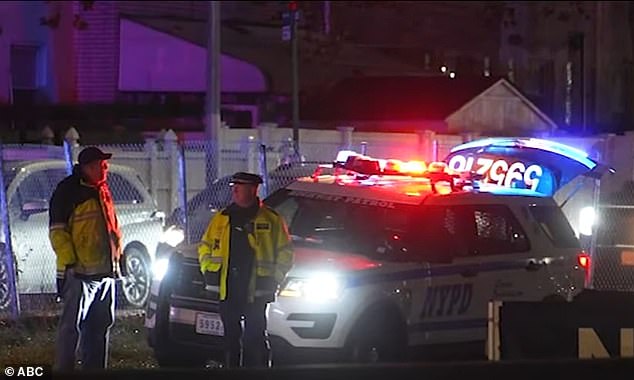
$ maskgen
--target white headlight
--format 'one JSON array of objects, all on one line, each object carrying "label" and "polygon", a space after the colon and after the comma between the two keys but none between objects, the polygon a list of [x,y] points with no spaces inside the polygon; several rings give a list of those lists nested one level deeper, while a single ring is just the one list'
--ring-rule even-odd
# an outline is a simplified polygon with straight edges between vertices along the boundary
[{"label": "white headlight", "polygon": [[165,243],[173,247],[175,247],[179,244],[184,240],[185,236],[183,229],[175,226],[171,226],[166,230],[164,231],[160,239],[160,242]]},{"label": "white headlight", "polygon": [[333,300],[339,298],[343,289],[342,283],[338,278],[331,274],[327,273],[318,273],[308,278],[300,278],[290,279],[280,293],[280,296],[291,297],[303,297],[311,301],[320,301]]},{"label": "white headlight", "polygon": [[579,215],[579,233],[582,235],[591,236],[593,231],[593,227],[596,220],[596,216],[595,211],[593,207],[588,206],[581,209]]},{"label": "white headlight", "polygon": [[152,265],[152,270],[153,278],[158,281],[161,281],[164,277],[168,269],[169,263],[169,259],[167,258],[162,258],[154,261]]}]

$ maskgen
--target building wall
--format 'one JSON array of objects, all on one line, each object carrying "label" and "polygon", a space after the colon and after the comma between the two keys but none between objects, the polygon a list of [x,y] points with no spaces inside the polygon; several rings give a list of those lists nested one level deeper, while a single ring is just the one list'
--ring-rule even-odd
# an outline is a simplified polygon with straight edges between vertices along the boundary
[{"label": "building wall", "polygon": [[[632,67],[633,55],[632,26],[629,19],[631,5],[627,2],[602,2],[598,1],[580,2],[506,2],[506,11],[502,21],[500,60],[507,63],[512,60],[514,64],[515,84],[530,95],[539,100],[551,102],[550,116],[561,126],[582,132],[585,117],[585,125],[589,129],[605,126],[615,127],[632,121],[632,115],[627,115],[632,96],[628,89],[632,84]],[[571,46],[570,37],[572,33],[583,34],[583,49]],[[571,94],[567,95],[568,78],[567,67],[569,61],[572,66]],[[571,119],[566,119],[566,102],[571,101]],[[526,91],[539,86],[542,81],[543,93]],[[585,111],[582,103],[581,92],[582,78],[585,96]],[[583,78],[580,71],[583,63]]]},{"label": "building wall", "polygon": [[75,54],[74,58],[76,70],[77,100],[83,103],[111,103],[116,100],[118,77],[119,55],[119,17],[115,1],[95,1],[91,9],[85,9],[75,0],[73,10],[85,23],[85,29],[75,29],[73,41],[75,48]]}]

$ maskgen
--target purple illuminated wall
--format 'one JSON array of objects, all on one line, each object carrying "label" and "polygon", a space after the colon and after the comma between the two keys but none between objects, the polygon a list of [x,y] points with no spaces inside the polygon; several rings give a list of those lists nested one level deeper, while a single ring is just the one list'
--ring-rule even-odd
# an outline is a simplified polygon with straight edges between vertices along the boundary
[{"label": "purple illuminated wall", "polygon": [[[193,92],[206,92],[206,64],[207,54],[206,49],[181,39],[146,27],[128,20],[121,19],[120,30],[119,91]],[[249,63],[222,54],[221,71],[222,76],[221,85],[222,92],[267,92],[266,80],[260,69]]]}]

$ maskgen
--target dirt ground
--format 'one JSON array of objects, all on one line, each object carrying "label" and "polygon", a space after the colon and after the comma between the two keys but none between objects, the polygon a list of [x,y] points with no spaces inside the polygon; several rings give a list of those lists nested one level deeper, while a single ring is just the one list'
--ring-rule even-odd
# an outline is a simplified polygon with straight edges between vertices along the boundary
[{"label": "dirt ground", "polygon": [[[53,364],[55,340],[58,318],[57,316],[27,316],[15,321],[0,320],[0,366],[36,364],[49,366]],[[110,351],[109,368],[158,368],[157,364],[153,357],[152,351],[147,342],[145,329],[143,325],[144,317],[142,311],[118,311],[115,324],[111,331],[110,340]]]}]

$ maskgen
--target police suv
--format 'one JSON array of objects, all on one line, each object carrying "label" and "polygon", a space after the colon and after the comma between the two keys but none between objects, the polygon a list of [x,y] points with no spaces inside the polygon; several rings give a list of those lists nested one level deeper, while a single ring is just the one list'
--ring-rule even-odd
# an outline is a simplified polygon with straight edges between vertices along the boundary
[{"label": "police suv", "polygon": [[[590,264],[566,218],[552,198],[524,189],[511,189],[482,184],[470,178],[450,172],[444,164],[374,159],[349,153],[347,158],[339,157],[331,173],[316,172],[312,177],[302,178],[269,196],[265,202],[286,218],[295,246],[295,262],[274,302],[268,307],[268,327],[275,364],[316,358],[367,362],[400,360],[417,348],[460,343],[455,347],[467,347],[466,343],[482,343],[476,346],[483,357],[486,336],[488,303],[492,300],[570,300],[584,288]],[[181,364],[221,358],[223,327],[218,315],[217,294],[206,291],[196,258],[196,246],[180,247],[172,254],[164,276],[153,281],[146,319],[150,341],[161,364]]]}]

